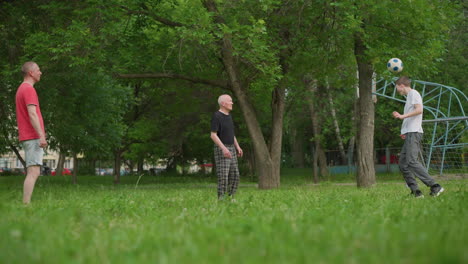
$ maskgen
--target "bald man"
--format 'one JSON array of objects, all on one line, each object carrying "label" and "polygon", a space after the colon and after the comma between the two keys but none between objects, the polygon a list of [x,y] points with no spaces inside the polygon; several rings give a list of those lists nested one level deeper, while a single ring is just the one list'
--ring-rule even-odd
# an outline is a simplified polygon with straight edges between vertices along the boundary
[{"label": "bald man", "polygon": [[43,159],[43,150],[47,145],[43,120],[41,112],[38,97],[33,84],[39,82],[42,74],[38,65],[34,62],[26,62],[22,67],[22,71],[24,80],[17,90],[16,97],[16,115],[19,135],[19,139],[25,152],[25,158],[27,173],[24,183],[23,192],[23,204],[30,204],[32,194],[34,189],[35,183],[40,174],[40,169]]},{"label": "bald man", "polygon": [[211,138],[214,143],[214,150],[216,169],[218,180],[218,200],[222,200],[226,197],[226,193],[232,199],[237,190],[240,176],[238,166],[237,156],[241,157],[243,156],[243,152],[238,143],[234,133],[234,125],[231,114],[233,103],[232,98],[228,95],[222,95],[218,98],[219,110],[213,114],[211,124]]}]

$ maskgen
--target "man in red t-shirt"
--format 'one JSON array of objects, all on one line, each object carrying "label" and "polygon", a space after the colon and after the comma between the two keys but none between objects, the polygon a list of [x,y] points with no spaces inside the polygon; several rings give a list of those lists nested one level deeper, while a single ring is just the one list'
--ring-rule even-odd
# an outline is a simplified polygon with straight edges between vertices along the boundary
[{"label": "man in red t-shirt", "polygon": [[27,170],[26,178],[24,182],[23,195],[23,203],[29,205],[36,181],[40,173],[40,168],[42,164],[43,154],[43,150],[47,145],[43,120],[40,108],[38,97],[35,89],[34,84],[39,81],[42,74],[38,65],[34,62],[26,62],[22,67],[22,71],[24,79],[22,84],[19,87],[16,94],[16,113],[19,135],[19,139],[23,146],[25,153],[25,158]]}]

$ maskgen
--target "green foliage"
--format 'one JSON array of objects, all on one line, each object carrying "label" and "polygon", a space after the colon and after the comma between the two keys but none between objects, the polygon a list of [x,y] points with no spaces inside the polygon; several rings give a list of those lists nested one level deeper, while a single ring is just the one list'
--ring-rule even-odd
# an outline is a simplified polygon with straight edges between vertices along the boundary
[{"label": "green foliage", "polygon": [[[153,83],[146,83],[139,90],[139,111],[142,114],[132,121],[133,125],[127,131],[128,140],[135,143],[131,145],[130,150],[124,157],[137,161],[142,158],[153,161],[170,157],[178,157],[185,161],[196,159],[201,162],[209,158],[212,151],[212,145],[209,134],[211,115],[216,109],[216,100],[205,87],[197,85],[188,85],[183,82],[168,83],[162,82],[166,86],[159,88]],[[133,117],[134,110],[129,113],[128,119]]]},{"label": "green foliage", "polygon": [[[47,27],[30,31],[24,36],[20,61],[34,60],[39,64],[43,72],[42,80],[36,86],[39,95],[51,147],[63,151],[70,151],[74,153],[97,153],[110,151],[120,140],[124,126],[121,120],[124,107],[129,96],[128,89],[112,79],[108,72],[106,54],[110,51],[105,51],[107,41],[113,36],[104,34],[96,28],[101,12],[95,7],[84,5],[69,5],[52,1],[34,7],[36,12],[42,15],[48,14],[44,22]],[[36,17],[31,14],[28,21],[33,21]],[[21,64],[9,65],[19,69]],[[14,76],[13,72],[19,72],[11,70],[9,75]],[[27,13],[28,9],[21,11]]]},{"label": "green foliage", "polygon": [[[21,78],[18,69],[25,60],[36,60],[45,74],[37,86],[52,148],[85,153],[91,158],[108,157],[116,147],[125,150],[124,157],[132,161],[171,158],[211,160],[211,144],[208,135],[210,114],[216,110],[216,96],[230,91],[166,79],[129,81],[115,79],[115,73],[173,73],[210,80],[227,80],[218,43],[225,34],[230,35],[243,86],[254,107],[265,138],[270,137],[272,120],[271,106],[273,89],[279,86],[287,88],[287,110],[291,115],[285,117],[286,126],[293,123],[303,130],[310,130],[307,108],[302,80],[305,75],[315,79],[323,86],[328,80],[345,144],[353,135],[352,115],[355,97],[356,63],[353,51],[355,35],[362,35],[367,49],[367,59],[374,67],[379,77],[391,77],[384,67],[390,57],[398,57],[406,63],[403,74],[424,80],[436,80],[466,90],[465,74],[466,62],[466,22],[463,13],[467,5],[456,1],[417,0],[311,1],[215,1],[224,23],[216,24],[214,14],[207,11],[202,1],[116,0],[57,1],[43,0],[39,1],[1,1],[0,6],[0,57],[6,59],[0,61],[0,152],[7,152],[10,144],[17,145],[14,112],[14,95]],[[394,145],[393,139],[388,139],[387,134],[396,132],[398,126],[389,114],[394,109],[392,104],[380,100],[376,109],[377,142],[379,146]],[[337,149],[329,107],[322,92],[312,99],[323,102],[318,113],[325,118],[322,136],[326,148]],[[235,103],[235,115],[237,138],[246,151],[251,145],[246,125]],[[178,23],[179,26],[166,26],[159,18]],[[309,131],[303,135],[310,138]]]},{"label": "green foliage", "polygon": [[357,31],[363,34],[368,53],[368,59],[374,66],[377,73],[386,73],[386,62],[389,58],[397,57],[403,60],[405,66],[403,74],[415,77],[438,71],[434,62],[442,57],[444,50],[444,46],[448,38],[448,34],[455,24],[455,5],[449,1],[426,1],[422,0],[390,1],[371,1],[360,1],[356,3],[357,18],[361,24]]},{"label": "green foliage", "polygon": [[457,88],[466,94],[468,94],[468,87],[467,85],[468,81],[466,73],[466,69],[468,66],[468,52],[466,48],[466,44],[468,41],[468,36],[466,12],[467,12],[468,6],[467,2],[461,2],[461,6],[453,16],[456,20],[453,24],[454,29],[450,31],[450,38],[446,41],[446,45],[445,47],[446,51],[443,57],[436,63],[439,70],[437,73],[427,77],[435,82],[440,83]]},{"label": "green foliage", "polygon": [[402,103],[391,100],[387,100],[383,98],[378,98],[375,110],[375,123],[376,131],[379,131],[375,135],[375,144],[376,148],[395,147],[401,147],[403,143],[400,137],[400,130],[402,122],[401,120],[393,118],[391,115],[393,111],[403,112],[404,104]]}]

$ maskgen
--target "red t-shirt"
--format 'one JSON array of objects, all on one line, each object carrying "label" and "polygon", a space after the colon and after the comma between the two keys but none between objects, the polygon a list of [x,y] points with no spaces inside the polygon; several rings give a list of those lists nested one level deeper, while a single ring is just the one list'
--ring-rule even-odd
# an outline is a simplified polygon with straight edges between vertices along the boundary
[{"label": "red t-shirt", "polygon": [[19,87],[16,94],[16,114],[17,122],[19,133],[19,140],[22,141],[34,139],[38,139],[40,137],[32,125],[29,116],[27,106],[30,105],[35,105],[37,114],[43,133],[45,134],[43,119],[40,109],[38,97],[35,88],[31,85],[27,83],[22,83]]}]

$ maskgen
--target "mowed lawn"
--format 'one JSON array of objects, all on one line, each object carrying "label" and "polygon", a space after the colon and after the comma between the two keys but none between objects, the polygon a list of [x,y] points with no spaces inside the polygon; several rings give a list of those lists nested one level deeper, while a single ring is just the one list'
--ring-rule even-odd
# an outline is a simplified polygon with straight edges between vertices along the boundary
[{"label": "mowed lawn", "polygon": [[137,185],[138,176],[124,176],[122,185],[113,186],[111,177],[87,176],[79,177],[79,185],[72,185],[69,178],[42,176],[37,184],[31,206],[24,206],[21,202],[23,176],[2,176],[0,180],[0,263],[468,263],[468,219],[467,180],[440,181],[446,190],[440,197],[430,197],[424,187],[425,199],[416,199],[408,196],[409,191],[402,182],[380,181],[374,188],[358,189],[352,185],[341,185],[331,182],[313,185],[306,179],[289,181],[284,177],[282,188],[275,190],[259,190],[251,183],[243,182],[235,201],[218,202],[216,198],[215,178],[199,178],[193,179],[178,177],[163,179],[153,176],[143,176]]}]

